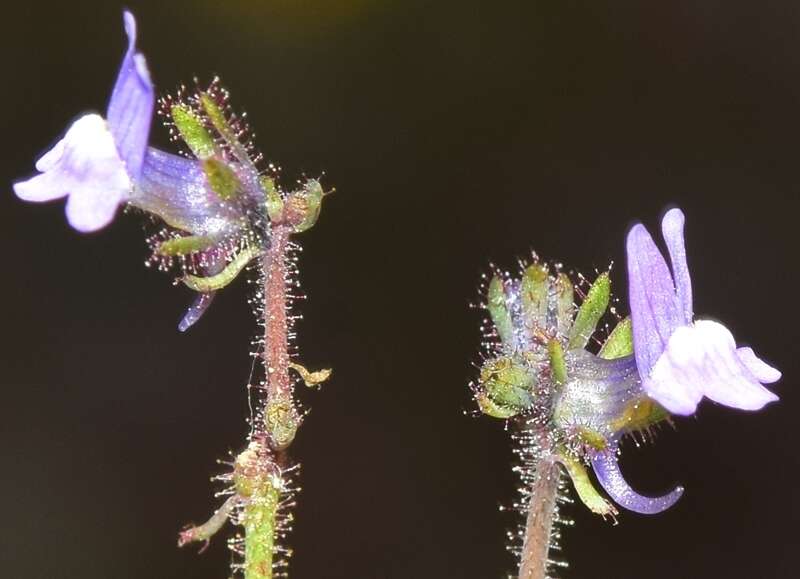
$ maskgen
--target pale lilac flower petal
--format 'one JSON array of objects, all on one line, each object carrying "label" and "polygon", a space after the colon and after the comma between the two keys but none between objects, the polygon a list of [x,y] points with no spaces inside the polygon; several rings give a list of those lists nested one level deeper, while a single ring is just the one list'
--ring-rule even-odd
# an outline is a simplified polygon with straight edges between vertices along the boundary
[{"label": "pale lilac flower petal", "polygon": [[727,406],[747,410],[759,410],[767,403],[777,400],[777,396],[762,386],[758,380],[759,376],[778,379],[774,371],[763,363],[757,364],[746,353],[737,352],[734,338],[726,327],[714,321],[700,320],[693,325],[678,328],[670,339],[666,349],[655,365],[651,375],[643,380],[644,390],[669,411],[675,414],[691,415],[703,396]]},{"label": "pale lilac flower petal", "polygon": [[66,142],[67,141],[63,138],[57,142],[52,149],[44,154],[35,164],[35,168],[40,172],[46,172],[55,167],[63,155]]},{"label": "pale lilac flower petal", "polygon": [[606,451],[597,453],[592,459],[592,466],[600,484],[612,499],[619,505],[631,511],[643,514],[658,514],[668,509],[676,503],[682,495],[685,489],[679,486],[663,496],[657,497],[647,497],[639,494],[633,490],[624,478],[620,469],[616,453],[617,447],[614,445]]},{"label": "pale lilac flower petal", "polygon": [[107,111],[107,119],[121,158],[125,162],[132,180],[137,179],[143,163],[151,123],[154,104],[154,90],[144,56],[136,51],[136,23],[132,14],[126,10],[124,14],[124,24],[129,43],[128,48],[120,68]]},{"label": "pale lilac flower petal", "polygon": [[674,278],[674,283],[678,302],[683,311],[683,322],[686,326],[693,321],[693,305],[691,279],[688,269],[684,238],[684,228],[685,218],[683,212],[677,207],[667,212],[662,221],[662,233],[668,249]]},{"label": "pale lilac flower petal", "polygon": [[653,367],[675,329],[684,324],[684,314],[678,303],[671,274],[663,256],[644,226],[638,223],[629,232],[627,240],[627,249],[630,305],[631,309],[634,343],[634,349],[639,370],[642,375],[647,375]]},{"label": "pale lilac flower petal", "polygon": [[757,357],[752,348],[747,347],[737,348],[737,355],[739,359],[759,382],[768,384],[778,381],[782,375],[780,371],[766,363]]},{"label": "pale lilac flower petal", "polygon": [[69,195],[67,206],[67,216],[71,225],[80,231],[86,232],[100,229],[111,221],[119,204],[127,199],[131,186],[130,180],[105,121],[98,114],[88,114],[73,123],[62,140],[40,159],[36,166],[42,173],[28,180],[14,184],[14,191],[22,200],[39,202],[56,199]]}]

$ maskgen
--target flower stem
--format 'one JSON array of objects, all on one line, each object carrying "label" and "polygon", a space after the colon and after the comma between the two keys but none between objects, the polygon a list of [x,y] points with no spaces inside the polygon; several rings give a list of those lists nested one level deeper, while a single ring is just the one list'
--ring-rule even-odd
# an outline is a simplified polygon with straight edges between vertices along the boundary
[{"label": "flower stem", "polygon": [[547,575],[551,538],[559,488],[560,467],[551,454],[544,454],[535,465],[535,477],[531,487],[519,570],[518,579],[545,579]]},{"label": "flower stem", "polygon": [[280,491],[274,484],[267,482],[254,492],[244,509],[242,519],[245,531],[245,552],[244,575],[245,579],[272,579],[273,575],[277,525],[277,515]]},{"label": "flower stem", "polygon": [[266,372],[266,396],[267,404],[275,400],[291,399],[292,382],[289,373],[290,356],[288,350],[288,334],[286,292],[287,276],[287,254],[291,229],[286,224],[278,224],[273,227],[269,248],[263,259],[264,295],[264,326],[265,330],[263,358]]},{"label": "flower stem", "polygon": [[278,465],[287,463],[285,449],[291,444],[300,421],[293,399],[293,379],[289,372],[291,365],[289,349],[289,319],[287,313],[287,285],[289,281],[288,260],[291,225],[277,222],[272,229],[269,248],[262,259],[264,345],[262,359],[265,375],[265,380],[259,405],[261,410],[251,437],[251,446],[258,458],[250,462],[252,470],[245,475],[255,483],[242,514],[242,522],[245,530],[244,569],[245,579],[273,579],[279,529],[279,506],[286,481],[282,479]]}]

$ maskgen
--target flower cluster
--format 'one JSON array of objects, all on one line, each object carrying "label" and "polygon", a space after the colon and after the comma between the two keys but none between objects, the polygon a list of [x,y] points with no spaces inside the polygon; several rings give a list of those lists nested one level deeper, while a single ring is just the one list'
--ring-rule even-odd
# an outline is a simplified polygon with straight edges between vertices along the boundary
[{"label": "flower cluster", "polygon": [[247,128],[229,109],[227,92],[214,81],[209,87],[187,97],[161,99],[161,111],[175,139],[181,139],[190,151],[183,157],[148,146],[155,101],[154,89],[144,56],[136,49],[136,24],[132,13],[123,13],[128,44],[104,118],[96,113],[83,115],[69,127],[64,137],[36,162],[37,176],[14,184],[15,194],[25,201],[43,202],[67,197],[66,212],[69,223],[80,232],[96,231],[109,224],[120,206],[134,207],[155,217],[164,227],[149,241],[154,254],[148,263],[156,263],[165,270],[177,260],[181,265],[183,283],[200,294],[178,327],[183,331],[193,324],[208,306],[215,292],[231,282],[250,261],[261,255],[268,248],[270,225],[288,222],[296,233],[312,226],[318,217],[324,192],[318,180],[308,178],[297,191],[285,192],[278,185],[273,167],[264,175],[256,168],[260,160],[246,140]]},{"label": "flower cluster", "polygon": [[595,513],[614,516],[617,510],[595,490],[583,466],[590,463],[599,483],[617,505],[646,515],[661,512],[675,503],[684,489],[678,487],[661,497],[645,497],[632,490],[620,472],[617,458],[620,439],[627,434],[642,433],[674,414],[691,415],[704,396],[723,405],[753,411],[778,398],[761,384],[777,381],[781,373],[758,358],[750,348],[737,348],[731,333],[719,322],[693,319],[691,282],[687,264],[683,231],[684,215],[679,209],[672,209],[663,217],[662,228],[672,266],[672,272],[646,229],[639,223],[628,234],[627,253],[631,317],[620,321],[595,353],[586,349],[610,301],[610,276],[603,272],[586,292],[579,308],[574,302],[575,288],[565,272],[553,272],[537,261],[524,268],[519,279],[498,273],[488,284],[486,305],[494,326],[488,336],[489,353],[474,388],[480,409],[490,416],[511,420],[516,428],[524,480],[534,479],[538,462],[545,456],[561,464],[570,476],[580,498]]}]

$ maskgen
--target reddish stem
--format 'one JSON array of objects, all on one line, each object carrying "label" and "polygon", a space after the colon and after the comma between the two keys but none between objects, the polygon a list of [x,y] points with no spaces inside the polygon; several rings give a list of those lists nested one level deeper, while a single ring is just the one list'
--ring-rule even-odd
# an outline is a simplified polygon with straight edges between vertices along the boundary
[{"label": "reddish stem", "polygon": [[551,456],[543,456],[536,466],[536,479],[532,486],[525,529],[518,579],[545,579],[547,575],[548,559],[553,521],[556,504],[560,473],[559,466]]},{"label": "reddish stem", "polygon": [[270,241],[270,246],[263,259],[265,332],[263,357],[266,371],[266,402],[291,399],[292,381],[289,372],[288,334],[286,296],[287,266],[287,253],[291,228],[288,224],[280,223],[273,226]]}]

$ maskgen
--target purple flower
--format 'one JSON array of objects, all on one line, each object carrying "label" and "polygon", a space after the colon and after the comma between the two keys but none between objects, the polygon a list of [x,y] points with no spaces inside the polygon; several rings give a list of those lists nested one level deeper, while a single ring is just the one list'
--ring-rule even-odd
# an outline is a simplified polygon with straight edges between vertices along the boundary
[{"label": "purple flower", "polygon": [[136,22],[131,12],[124,12],[124,23],[129,42],[112,94],[105,119],[97,114],[87,114],[78,119],[71,125],[62,139],[35,164],[40,174],[14,185],[16,195],[26,201],[43,202],[68,197],[66,211],[69,223],[80,231],[89,232],[102,228],[112,220],[118,206],[128,200],[142,170],[154,104],[154,92],[144,57],[136,51]]},{"label": "purple flower", "polygon": [[761,385],[778,381],[781,373],[758,358],[751,348],[738,348],[730,331],[723,324],[708,320],[693,320],[692,288],[686,258],[683,231],[685,217],[679,209],[671,209],[662,219],[662,231],[670,257],[673,273],[645,227],[638,223],[628,234],[627,247],[630,304],[632,317],[635,358],[644,389],[647,394],[672,413],[686,415],[694,413],[699,402],[704,396],[723,405],[746,410],[758,410],[768,403],[777,400],[777,396]]}]

